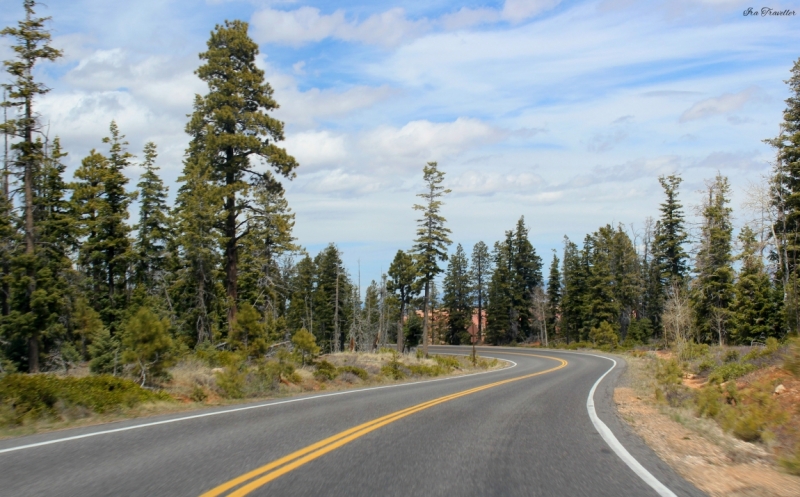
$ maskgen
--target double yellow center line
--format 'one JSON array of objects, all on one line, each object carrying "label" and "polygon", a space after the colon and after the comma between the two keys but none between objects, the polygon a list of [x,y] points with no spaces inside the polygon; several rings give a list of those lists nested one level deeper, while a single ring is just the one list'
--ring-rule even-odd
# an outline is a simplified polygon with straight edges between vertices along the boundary
[{"label": "double yellow center line", "polygon": [[214,488],[201,495],[201,497],[216,497],[244,483],[250,482],[227,495],[230,497],[241,497],[291,471],[348,443],[386,425],[410,415],[448,401],[501,385],[549,373],[565,367],[568,363],[563,359],[547,356],[529,355],[558,361],[560,365],[550,369],[477,387],[445,396],[395,412],[349,429],[292,453],[268,464],[251,471]]}]

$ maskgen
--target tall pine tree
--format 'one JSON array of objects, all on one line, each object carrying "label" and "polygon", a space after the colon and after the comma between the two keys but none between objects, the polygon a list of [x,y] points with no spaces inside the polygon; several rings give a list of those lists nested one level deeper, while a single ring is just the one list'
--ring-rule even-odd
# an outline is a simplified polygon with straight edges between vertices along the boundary
[{"label": "tall pine tree", "polygon": [[248,23],[236,20],[216,26],[207,43],[208,50],[199,55],[204,62],[195,73],[208,85],[209,91],[205,96],[196,96],[193,113],[187,126],[187,131],[192,137],[191,153],[202,154],[210,169],[211,179],[220,187],[223,197],[224,220],[221,240],[223,244],[225,284],[228,301],[228,326],[231,330],[235,321],[238,299],[239,249],[248,228],[241,215],[251,207],[251,200],[248,194],[251,186],[265,179],[265,173],[257,171],[254,160],[259,159],[267,163],[278,173],[289,179],[293,178],[297,162],[276,144],[284,139],[283,123],[267,114],[279,106],[273,98],[273,89],[264,79],[264,72],[256,66],[256,58],[259,53],[258,45],[248,36]]},{"label": "tall pine tree", "polygon": [[447,220],[440,214],[443,203],[442,197],[452,191],[442,186],[445,173],[439,170],[436,162],[428,162],[423,169],[423,179],[425,183],[425,191],[416,195],[424,200],[424,204],[414,204],[414,209],[422,212],[422,216],[418,221],[417,237],[413,248],[417,261],[417,266],[424,289],[423,302],[423,353],[426,357],[428,350],[429,328],[430,287],[433,280],[442,270],[439,266],[439,261],[447,261],[447,246],[452,243],[448,236],[451,232],[444,224]]}]

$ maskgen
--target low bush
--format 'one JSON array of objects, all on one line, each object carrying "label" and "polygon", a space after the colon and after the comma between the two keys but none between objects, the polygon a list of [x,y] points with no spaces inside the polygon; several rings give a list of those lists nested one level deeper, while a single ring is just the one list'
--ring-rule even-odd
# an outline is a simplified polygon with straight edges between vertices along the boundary
[{"label": "low bush", "polygon": [[787,351],[784,357],[784,368],[795,376],[800,378],[800,339],[795,338],[789,341]]},{"label": "low bush", "polygon": [[696,392],[695,401],[695,414],[699,417],[703,417],[716,418],[721,412],[723,405],[723,396],[722,391],[718,385],[707,385]]},{"label": "low bush", "polygon": [[396,351],[392,351],[392,360],[387,364],[381,367],[381,374],[387,377],[397,380],[405,378],[406,374],[401,368],[401,364],[399,360],[399,355]]},{"label": "low bush", "polygon": [[726,351],[725,352],[723,356],[723,361],[724,363],[728,363],[737,362],[739,359],[740,355],[738,351],[736,350],[731,349]]},{"label": "low bush", "polygon": [[107,375],[100,375],[81,378],[61,377],[50,375],[32,375],[15,373],[4,376],[0,381],[0,405],[4,406],[6,413],[4,417],[13,424],[20,424],[27,420],[32,420],[44,417],[58,417],[62,411],[72,408],[82,408],[97,413],[104,413],[135,406],[147,402],[172,400],[168,394],[144,389],[132,381]]},{"label": "low bush", "polygon": [[462,365],[459,359],[455,356],[435,355],[433,358],[444,373],[448,373],[454,369],[459,369]]},{"label": "low bush", "polygon": [[443,372],[441,367],[438,365],[413,364],[408,366],[408,368],[412,374],[419,376],[439,376]]},{"label": "low bush", "polygon": [[348,373],[352,374],[356,376],[363,381],[367,380],[369,375],[367,371],[363,368],[351,365],[346,365],[339,368],[339,373]]},{"label": "low bush", "polygon": [[800,445],[798,445],[792,453],[779,458],[779,462],[782,467],[789,473],[800,477]]},{"label": "low bush", "polygon": [[314,377],[321,381],[330,381],[336,378],[338,372],[336,366],[326,360],[321,360],[316,363],[317,370]]},{"label": "low bush", "polygon": [[713,358],[709,356],[705,356],[695,367],[695,372],[698,374],[705,374],[709,372],[718,367],[717,361]]},{"label": "low bush", "polygon": [[755,370],[755,366],[748,363],[730,362],[718,367],[710,373],[708,379],[709,383],[723,383],[740,377]]},{"label": "low bush", "polygon": [[729,385],[729,396],[731,400],[728,406],[724,407],[720,417],[720,422],[723,428],[731,432],[737,437],[748,442],[761,441],[767,441],[772,438],[771,430],[784,422],[787,416],[772,396],[772,386],[767,382],[763,382],[738,392],[733,384]]}]

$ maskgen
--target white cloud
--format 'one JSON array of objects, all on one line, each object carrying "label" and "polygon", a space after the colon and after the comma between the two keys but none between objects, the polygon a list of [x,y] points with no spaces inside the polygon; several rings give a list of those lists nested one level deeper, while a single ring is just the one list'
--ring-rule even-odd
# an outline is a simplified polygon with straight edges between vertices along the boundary
[{"label": "white cloud", "polygon": [[254,13],[251,19],[255,38],[258,42],[285,44],[297,46],[330,38],[391,47],[425,34],[437,26],[447,30],[457,30],[481,24],[492,23],[503,20],[518,24],[558,5],[561,0],[506,0],[501,10],[485,8],[472,9],[464,7],[455,12],[446,14],[435,20],[422,19],[414,20],[408,19],[403,8],[397,7],[370,16],[363,20],[348,20],[343,10],[339,9],[329,14],[324,14],[317,8],[305,6],[292,10],[263,9]]},{"label": "white cloud", "polygon": [[347,20],[343,10],[337,10],[331,14],[323,14],[316,8],[304,6],[294,10],[285,11],[266,8],[253,14],[251,21],[254,30],[253,35],[256,40],[263,43],[280,43],[292,45],[301,45],[308,42],[317,42],[329,37],[350,41],[391,46],[395,45],[408,37],[415,36],[430,29],[427,20],[414,21],[406,19],[405,12],[402,8],[394,8],[381,13],[375,14],[360,22]]},{"label": "white cloud", "polygon": [[487,23],[495,22],[500,19],[500,14],[497,10],[484,8],[474,9],[464,7],[453,13],[443,15],[440,19],[440,23],[445,30],[456,30]]},{"label": "white cloud", "polygon": [[384,190],[386,186],[376,178],[354,172],[348,172],[342,169],[333,169],[310,174],[298,178],[292,188],[295,191],[309,193],[322,193],[336,195],[345,195],[349,196],[375,193]]},{"label": "white cloud", "polygon": [[[367,108],[388,98],[396,92],[387,86],[373,87],[358,85],[350,87],[344,90],[312,88],[306,91],[299,91],[295,80],[285,80],[274,86],[275,90],[275,97],[282,107],[276,111],[275,115],[290,125],[295,126],[308,127],[313,126],[320,120],[344,116],[361,109]],[[274,77],[269,79],[275,81]]]},{"label": "white cloud", "polygon": [[335,135],[328,131],[309,131],[289,135],[282,145],[298,160],[304,170],[314,170],[326,166],[336,166],[346,159],[348,155],[346,150],[344,137],[340,135]]},{"label": "white cloud", "polygon": [[425,120],[412,121],[400,128],[382,126],[366,134],[361,141],[362,148],[373,151],[374,156],[380,161],[378,165],[401,162],[410,165],[418,166],[424,161],[438,161],[458,154],[466,150],[502,140],[507,136],[507,132],[493,127],[477,119],[461,117],[452,122],[436,123]]},{"label": "white cloud", "polygon": [[483,171],[469,170],[446,182],[448,187],[452,189],[456,195],[473,195],[486,196],[498,193],[516,193],[529,192],[543,185],[543,179],[538,175],[530,172],[516,173],[504,173],[493,171]]},{"label": "white cloud", "polygon": [[741,109],[747,102],[753,98],[758,89],[755,87],[750,87],[738,93],[733,94],[727,93],[717,97],[708,98],[697,102],[684,112],[680,117],[680,122],[685,122],[699,119],[703,119],[732,112]]},{"label": "white cloud", "polygon": [[502,10],[502,18],[516,23],[524,21],[540,13],[553,8],[559,4],[561,0],[506,0]]}]

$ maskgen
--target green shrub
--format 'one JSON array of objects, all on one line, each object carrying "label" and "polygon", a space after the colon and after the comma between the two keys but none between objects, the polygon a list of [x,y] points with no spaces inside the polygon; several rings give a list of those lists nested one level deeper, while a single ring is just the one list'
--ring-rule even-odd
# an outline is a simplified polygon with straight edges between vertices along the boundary
[{"label": "green shrub", "polygon": [[794,452],[789,455],[780,458],[779,462],[784,469],[789,473],[800,477],[800,444],[795,448]]},{"label": "green shrub", "polygon": [[364,369],[356,366],[350,365],[346,365],[339,368],[339,373],[349,373],[353,374],[359,378],[364,381],[368,379],[368,372]]},{"label": "green shrub", "polygon": [[193,389],[189,396],[190,400],[194,402],[204,402],[208,397],[206,391],[199,385],[194,385]]},{"label": "green shrub", "polygon": [[784,368],[795,376],[800,378],[800,339],[795,338],[789,341],[788,349],[784,357]]},{"label": "green shrub", "polygon": [[745,441],[751,442],[760,440],[764,442],[771,428],[779,425],[785,421],[786,413],[782,411],[771,395],[771,385],[765,383],[746,390],[739,394],[734,394],[735,404],[726,408],[721,420],[723,428],[732,431],[735,436]]},{"label": "green shrub", "polygon": [[433,358],[444,373],[448,373],[454,369],[457,369],[461,367],[461,363],[457,357],[453,356],[435,355]]},{"label": "green shrub", "polygon": [[484,358],[477,356],[476,366],[481,369],[487,369],[497,366],[498,362],[497,358],[493,358],[489,361]]},{"label": "green shrub", "polygon": [[593,343],[599,347],[605,347],[609,349],[613,349],[618,345],[619,337],[613,325],[604,321],[599,324],[598,328],[592,328],[589,335]]},{"label": "green shrub", "polygon": [[247,373],[244,360],[239,359],[238,361],[234,360],[229,361],[228,365],[220,372],[215,373],[217,387],[223,397],[234,399],[240,399],[245,397],[245,389],[247,381]]},{"label": "green shrub", "polygon": [[740,355],[738,351],[736,350],[730,349],[725,352],[723,356],[723,361],[724,363],[728,363],[737,362],[739,359]]},{"label": "green shrub", "polygon": [[316,337],[303,327],[292,337],[292,342],[295,347],[301,356],[301,364],[305,365],[306,356],[308,356],[312,359],[318,355],[320,351],[320,347],[316,343]]},{"label": "green shrub", "polygon": [[145,389],[129,380],[106,375],[100,375],[81,378],[62,378],[51,375],[15,374],[8,374],[0,380],[0,402],[10,414],[12,424],[19,424],[28,419],[38,419],[44,417],[56,417],[65,409],[73,407],[81,407],[96,413],[103,413],[134,406],[146,402],[171,400],[170,396],[163,392],[156,392]]},{"label": "green shrub", "polygon": [[442,372],[442,368],[438,365],[413,364],[408,366],[408,367],[412,374],[419,376],[439,376]]},{"label": "green shrub", "polygon": [[564,347],[568,350],[570,350],[587,349],[592,347],[592,344],[582,341],[578,341],[580,342],[573,342]]},{"label": "green shrub", "polygon": [[418,360],[424,358],[424,353],[422,349],[418,348],[417,348],[415,352],[415,355]]},{"label": "green shrub", "polygon": [[656,370],[656,379],[659,384],[665,386],[678,385],[682,384],[683,373],[679,364],[675,359],[665,360],[658,359]]},{"label": "green shrub", "polygon": [[695,412],[698,417],[706,416],[704,417],[716,418],[720,413],[723,405],[721,389],[714,385],[707,385],[699,390],[696,394],[695,401],[696,405]]},{"label": "green shrub", "polygon": [[710,374],[708,378],[709,383],[723,383],[740,377],[756,369],[754,365],[747,363],[729,362],[713,370]]},{"label": "green shrub", "polygon": [[698,344],[690,341],[686,343],[683,349],[681,358],[685,360],[690,360],[694,359],[703,358],[709,355],[710,351],[710,347],[706,344]]},{"label": "green shrub", "polygon": [[122,336],[123,351],[121,355],[122,362],[133,365],[134,373],[138,376],[143,386],[154,377],[162,376],[166,367],[170,365],[172,358],[170,354],[173,344],[169,331],[169,318],[161,318],[149,308],[142,307],[127,321]]},{"label": "green shrub", "polygon": [[405,372],[401,368],[401,364],[399,360],[399,355],[396,351],[392,351],[392,360],[381,368],[381,374],[387,377],[397,380],[405,378]]},{"label": "green shrub", "polygon": [[714,369],[718,366],[716,360],[709,356],[706,356],[697,364],[695,369],[698,374],[704,374]]},{"label": "green shrub", "polygon": [[336,378],[338,372],[336,366],[326,360],[322,360],[316,363],[317,370],[314,377],[321,381],[330,381]]}]

